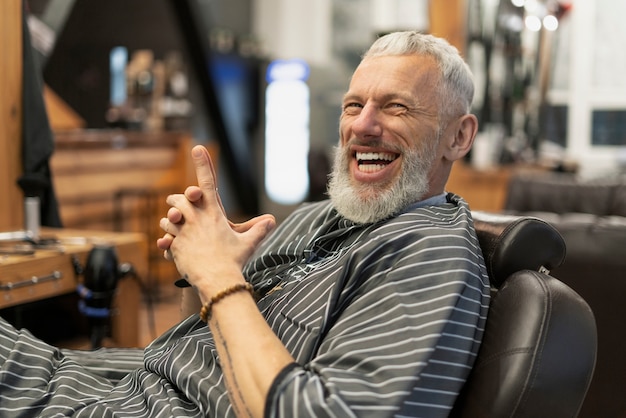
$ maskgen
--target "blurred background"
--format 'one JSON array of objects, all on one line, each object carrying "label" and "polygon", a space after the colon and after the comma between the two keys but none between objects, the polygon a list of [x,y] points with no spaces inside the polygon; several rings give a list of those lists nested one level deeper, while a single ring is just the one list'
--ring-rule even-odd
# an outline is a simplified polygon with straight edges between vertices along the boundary
[{"label": "blurred background", "polygon": [[446,189],[465,197],[473,210],[536,215],[556,226],[567,244],[567,259],[551,273],[579,293],[590,304],[598,324],[598,362],[581,416],[626,417],[626,333],[623,329],[626,258],[626,24],[626,2],[613,0],[113,0],[0,0],[0,192],[0,315],[46,340],[67,347],[84,347],[94,320],[79,310],[77,286],[97,282],[104,265],[89,261],[88,252],[105,243],[116,250],[118,264],[111,255],[107,260],[112,305],[105,318],[96,318],[105,345],[142,347],[179,320],[179,290],[172,285],[179,275],[156,247],[159,220],[167,211],[164,198],[196,182],[188,151],[195,144],[206,144],[217,166],[220,194],[228,217],[237,222],[268,211],[281,220],[300,203],[326,198],[326,182],[337,134],[342,96],[362,53],[378,35],[398,30],[416,30],[444,37],[459,50],[473,70],[477,89],[472,111],[480,120],[480,130],[468,158],[455,163]]},{"label": "blurred background", "polygon": [[[482,125],[473,161],[479,167],[525,162],[548,164],[594,176],[600,171],[620,170],[626,156],[626,82],[623,76],[626,65],[623,48],[626,30],[617,20],[626,5],[608,0],[589,1],[559,0],[320,0],[313,2],[286,0],[136,0],[129,2],[115,0],[102,4],[79,0],[28,0],[29,24],[46,86],[76,113],[85,129],[187,130],[195,142],[215,142],[219,149],[222,198],[230,212],[244,215],[270,211],[282,215],[304,200],[322,198],[328,156],[337,139],[337,123],[341,97],[361,54],[377,35],[394,30],[413,29],[445,36],[462,52],[474,71],[478,87],[474,107]],[[271,79],[270,64],[279,79]]]}]

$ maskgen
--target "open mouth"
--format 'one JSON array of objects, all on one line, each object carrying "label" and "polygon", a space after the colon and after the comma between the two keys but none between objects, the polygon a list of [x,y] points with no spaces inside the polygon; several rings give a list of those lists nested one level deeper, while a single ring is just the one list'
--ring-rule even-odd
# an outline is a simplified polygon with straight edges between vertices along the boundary
[{"label": "open mouth", "polygon": [[356,152],[356,158],[358,166],[359,171],[364,172],[370,173],[379,171],[385,168],[389,164],[395,160],[399,156],[395,153],[381,152]]}]

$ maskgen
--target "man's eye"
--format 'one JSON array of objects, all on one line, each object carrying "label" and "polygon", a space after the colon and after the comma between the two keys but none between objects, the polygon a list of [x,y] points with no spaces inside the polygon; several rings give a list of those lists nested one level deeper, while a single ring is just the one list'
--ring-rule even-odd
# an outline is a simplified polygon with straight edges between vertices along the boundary
[{"label": "man's eye", "polygon": [[350,103],[348,103],[343,106],[344,110],[351,108],[361,108],[362,106],[361,104],[354,102]]},{"label": "man's eye", "polygon": [[343,113],[349,115],[355,115],[359,113],[363,106],[360,103],[354,102],[350,103],[348,103],[344,105],[343,106]]}]

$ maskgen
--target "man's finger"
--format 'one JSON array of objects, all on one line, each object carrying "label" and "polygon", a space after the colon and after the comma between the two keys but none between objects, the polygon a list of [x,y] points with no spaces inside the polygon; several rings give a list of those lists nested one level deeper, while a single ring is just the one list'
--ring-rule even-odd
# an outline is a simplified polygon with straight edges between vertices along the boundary
[{"label": "man's finger", "polygon": [[276,222],[275,217],[269,214],[265,214],[251,219],[245,222],[235,224],[235,223],[230,222],[230,225],[233,230],[240,233],[244,233],[250,229],[256,224],[260,222],[265,221],[270,222],[271,228],[275,226]]},{"label": "man's finger", "polygon": [[168,233],[164,233],[163,237],[157,239],[157,247],[162,250],[166,251],[169,250],[174,238],[174,236]]},{"label": "man's finger", "polygon": [[184,220],[182,214],[178,208],[172,207],[168,210],[166,218],[172,223],[180,223]]},{"label": "man's finger", "polygon": [[261,216],[253,219],[249,222],[249,227],[246,232],[248,237],[251,241],[255,248],[276,226],[275,219],[271,216]]},{"label": "man's finger", "polygon": [[197,186],[190,186],[185,190],[184,194],[188,201],[194,203],[198,201],[202,198],[202,189],[201,189]]},{"label": "man's finger", "polygon": [[215,193],[217,186],[215,173],[210,156],[206,148],[200,145],[193,146],[193,148],[191,153],[195,168],[198,184],[198,185],[203,191],[206,196],[207,193]]},{"label": "man's finger", "polygon": [[[208,151],[204,146],[196,145],[192,150],[192,156],[196,170],[196,174],[199,188],[205,193],[207,192],[214,193],[217,201],[224,215],[226,215],[217,186],[217,178],[214,166]],[[188,197],[190,200],[195,202],[199,200],[194,194],[193,188],[189,188],[184,194],[191,193]]]}]

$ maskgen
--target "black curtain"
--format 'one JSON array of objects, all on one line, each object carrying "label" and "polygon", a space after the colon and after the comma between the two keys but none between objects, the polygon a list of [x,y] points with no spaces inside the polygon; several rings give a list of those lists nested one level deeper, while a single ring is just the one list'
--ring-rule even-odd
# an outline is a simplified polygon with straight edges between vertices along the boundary
[{"label": "black curtain", "polygon": [[42,74],[35,56],[27,23],[27,8],[23,2],[23,103],[22,154],[23,174],[17,181],[24,193],[25,197],[39,197],[40,201],[41,221],[42,226],[58,227],[62,226],[59,214],[57,201],[55,196],[49,164],[49,160],[54,150],[54,141],[43,98],[43,87]]}]

